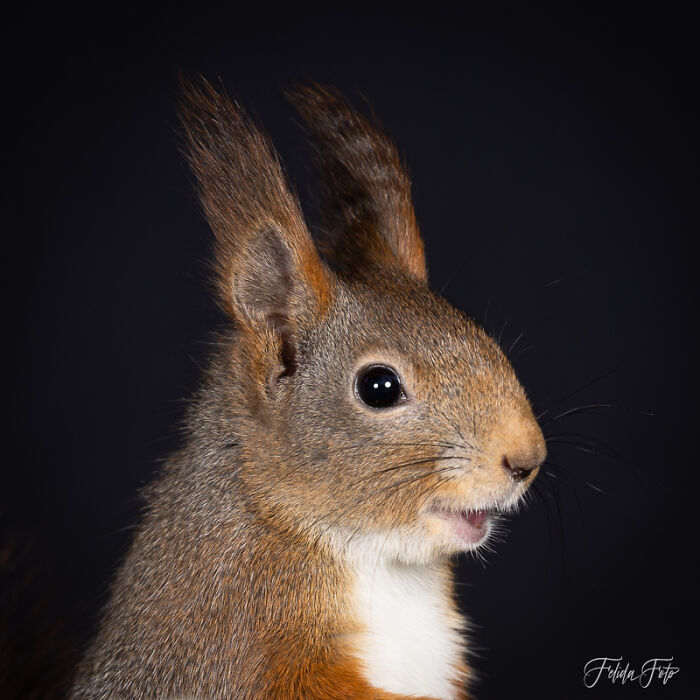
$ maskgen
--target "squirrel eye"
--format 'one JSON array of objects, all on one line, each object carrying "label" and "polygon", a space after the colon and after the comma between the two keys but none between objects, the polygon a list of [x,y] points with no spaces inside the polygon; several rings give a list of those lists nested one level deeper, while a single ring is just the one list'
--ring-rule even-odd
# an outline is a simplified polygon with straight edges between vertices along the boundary
[{"label": "squirrel eye", "polygon": [[371,366],[361,371],[358,375],[356,383],[357,394],[364,403],[373,408],[389,408],[403,402],[405,397],[398,374],[391,368],[384,366]]}]

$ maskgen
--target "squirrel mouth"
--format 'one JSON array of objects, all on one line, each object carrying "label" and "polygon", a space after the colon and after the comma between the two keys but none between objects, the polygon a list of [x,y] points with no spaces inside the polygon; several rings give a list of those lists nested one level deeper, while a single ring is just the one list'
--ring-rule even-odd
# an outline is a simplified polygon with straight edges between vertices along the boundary
[{"label": "squirrel mouth", "polygon": [[486,509],[470,510],[453,510],[437,507],[430,510],[430,514],[434,516],[448,524],[454,533],[464,544],[471,545],[475,545],[482,541],[488,534],[491,516],[491,511]]}]

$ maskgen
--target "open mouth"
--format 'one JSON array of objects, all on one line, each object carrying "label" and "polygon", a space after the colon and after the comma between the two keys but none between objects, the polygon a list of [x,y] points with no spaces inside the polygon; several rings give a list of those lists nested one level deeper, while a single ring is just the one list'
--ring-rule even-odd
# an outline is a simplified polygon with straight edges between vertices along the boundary
[{"label": "open mouth", "polygon": [[470,545],[475,545],[482,541],[488,534],[492,511],[486,509],[472,510],[451,510],[437,507],[430,510],[430,514],[435,517],[442,520],[449,525],[454,534],[465,544]]}]

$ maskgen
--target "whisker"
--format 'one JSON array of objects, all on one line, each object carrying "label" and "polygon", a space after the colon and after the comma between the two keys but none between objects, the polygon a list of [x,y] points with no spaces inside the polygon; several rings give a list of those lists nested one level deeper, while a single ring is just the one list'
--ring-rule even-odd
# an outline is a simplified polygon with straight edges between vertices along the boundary
[{"label": "whisker", "polygon": [[336,451],[366,447],[370,444],[373,446],[386,447],[390,448],[395,446],[426,447],[460,448],[464,448],[464,446],[446,441],[418,442],[399,442],[393,441],[384,443],[380,442],[373,442],[369,443],[366,441],[361,443],[357,443],[353,445],[345,445],[338,447],[333,447],[331,451]]},{"label": "whisker", "polygon": [[[580,512],[583,512],[582,508],[578,499],[578,494],[567,474],[567,470],[560,463],[547,460],[546,459],[544,464],[546,464],[557,469],[557,474],[547,472],[547,475],[556,479],[559,478],[563,480],[570,487],[575,498]],[[591,488],[604,494],[609,495],[607,492],[582,478],[576,474],[572,470],[568,470],[569,474]]]},{"label": "whisker", "polygon": [[427,471],[419,475],[385,486],[374,493],[379,493],[409,484],[431,476],[445,472],[458,470],[460,467],[452,466],[448,466],[440,469]]},{"label": "whisker", "polygon": [[562,582],[565,578],[566,562],[566,551],[564,535],[565,531],[564,524],[564,519],[562,513],[560,501],[560,496],[556,480],[552,485],[553,502],[555,507],[556,517],[559,526],[558,531],[560,535],[559,542],[559,552],[561,564],[561,570]]},{"label": "whisker", "polygon": [[483,323],[483,328],[487,328],[488,319],[490,306],[492,299],[492,297],[489,297],[486,305]]},{"label": "whisker", "polygon": [[609,495],[609,493],[589,482],[588,481],[584,481],[584,483],[592,489],[600,493],[605,495]]},{"label": "whisker", "polygon": [[[450,416],[447,415],[444,411],[438,410],[438,412],[442,418],[448,422],[463,442],[463,447],[468,448],[479,453],[483,452],[477,448],[468,441],[467,441],[459,427]],[[471,419],[475,420],[474,415]]]},{"label": "whisker", "polygon": [[555,444],[567,446],[582,452],[599,456],[603,456],[620,461],[622,460],[618,455],[598,449],[594,446],[586,446],[575,442],[562,439],[546,438],[546,442],[550,444]]},{"label": "whisker", "polygon": [[530,344],[520,351],[516,357],[515,355],[514,361],[516,361],[520,359],[523,355],[536,347],[536,345],[534,344]]},{"label": "whisker", "polygon": [[448,277],[444,284],[441,287],[438,292],[439,295],[442,295],[446,289],[453,280],[458,273],[463,267],[469,256],[469,252],[462,257],[460,261],[456,267]]},{"label": "whisker", "polygon": [[547,554],[548,565],[551,565],[554,540],[552,535],[553,527],[552,515],[549,508],[549,504],[545,495],[542,490],[544,487],[542,481],[536,480],[532,483],[530,491],[526,492],[528,494],[533,493],[533,498],[537,497],[543,505],[547,534],[547,539],[548,543]]},{"label": "whisker", "polygon": [[544,426],[551,424],[567,416],[585,412],[589,412],[593,413],[593,409],[612,409],[631,412],[641,415],[653,416],[655,413],[642,409],[612,404],[588,404],[566,410],[542,424]]},{"label": "whisker", "polygon": [[525,335],[525,331],[522,331],[511,345],[508,350],[508,354],[510,354],[516,346],[520,339]]},{"label": "whisker", "polygon": [[551,408],[545,409],[542,413],[537,416],[537,420],[559,406],[567,400],[580,393],[586,389],[608,377],[620,369],[620,366],[618,365],[586,383],[580,387],[560,398]]},{"label": "whisker", "polygon": [[[414,477],[390,484],[373,493],[382,493],[394,489],[398,489],[426,478],[450,471],[456,471],[459,467],[452,466],[441,468],[442,469],[426,471]],[[326,532],[339,522],[344,516],[363,500],[364,495],[359,495],[348,507],[341,510],[331,522],[327,522],[325,513],[310,524],[313,527],[323,524],[323,531]],[[438,476],[438,483],[433,485],[436,489],[445,481],[450,479]],[[360,527],[350,536],[349,540],[359,533]],[[321,536],[320,533],[317,538]]]},{"label": "whisker", "polygon": [[497,342],[500,347],[501,344],[501,340],[506,327],[511,319],[511,315],[509,314],[504,323],[502,327],[498,337]]},{"label": "whisker", "polygon": [[581,433],[568,431],[570,432],[555,433],[545,437],[545,441],[551,441],[553,442],[559,439],[576,438],[580,441],[576,444],[581,444],[589,446],[593,446],[605,450],[615,457],[619,457],[619,454],[611,447],[598,438]]},{"label": "whisker", "polygon": [[[544,439],[550,445],[559,445],[573,449],[584,453],[606,458],[612,460],[626,468],[633,477],[640,483],[644,482],[643,475],[635,465],[608,445],[596,439],[576,433],[562,433],[554,436],[550,436]],[[564,439],[567,437],[579,438],[579,441]]]},{"label": "whisker", "polygon": [[455,456],[440,456],[436,457],[428,458],[393,466],[388,468],[383,469],[376,472],[372,472],[372,475],[379,473],[385,473],[409,467],[437,461],[450,460],[454,459],[471,462],[474,461],[467,457]]},{"label": "whisker", "polygon": [[[459,448],[466,449],[461,446],[454,443],[442,442],[428,442],[424,443],[402,442],[393,442],[382,444],[381,442],[373,443],[373,447],[383,447],[389,449],[400,446],[421,447]],[[308,459],[298,463],[289,471],[282,473],[273,485],[274,488],[293,476],[299,471],[314,464],[318,460],[312,459]],[[329,454],[348,451],[362,447],[367,447],[367,442],[351,445],[345,445],[334,447],[329,450]],[[439,455],[426,461],[436,461],[440,459],[459,459],[466,460],[470,458],[458,455]],[[371,477],[372,473],[370,473],[367,478]]]},{"label": "whisker", "polygon": [[543,425],[547,425],[553,422],[561,419],[569,415],[571,415],[588,410],[592,409],[601,408],[615,408],[614,404],[587,404],[567,410],[555,416],[545,423]]}]

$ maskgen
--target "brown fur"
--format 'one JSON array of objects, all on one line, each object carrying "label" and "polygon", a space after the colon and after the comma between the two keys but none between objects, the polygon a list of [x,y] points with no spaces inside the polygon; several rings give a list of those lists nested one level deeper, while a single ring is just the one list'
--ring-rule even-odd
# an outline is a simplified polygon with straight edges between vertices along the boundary
[{"label": "brown fur", "polygon": [[[407,178],[388,139],[330,92],[316,88],[299,91],[294,98],[319,140],[329,197],[336,196],[336,210],[327,209],[336,272],[331,271],[318,255],[270,145],[226,96],[205,84],[185,86],[181,112],[189,161],[198,181],[203,208],[214,233],[219,294],[233,325],[222,333],[200,393],[189,414],[186,447],[172,457],[162,476],[146,491],[146,512],[131,550],[119,572],[98,635],[80,667],[73,697],[383,698],[399,697],[370,686],[354,653],[362,631],[351,604],[352,567],[347,550],[361,537],[387,536],[401,526],[428,538],[423,512],[427,504],[507,494],[515,487],[501,462],[504,452],[519,448],[543,457],[543,443],[523,390],[498,346],[475,324],[427,288],[422,247],[412,210]],[[380,413],[360,405],[352,391],[357,366],[379,359],[397,368],[412,396],[405,408]],[[447,453],[470,465],[446,479],[438,470]],[[442,542],[430,551],[449,581],[449,547]],[[466,666],[454,670],[455,686],[469,673]]]},{"label": "brown fur", "polygon": [[321,250],[340,267],[358,269],[366,266],[399,267],[424,282],[427,276],[423,244],[413,210],[409,179],[395,147],[378,125],[352,108],[341,95],[331,88],[316,85],[299,87],[287,95],[304,119],[313,135],[317,165],[323,176],[320,185],[321,210],[324,236],[321,241]]}]

